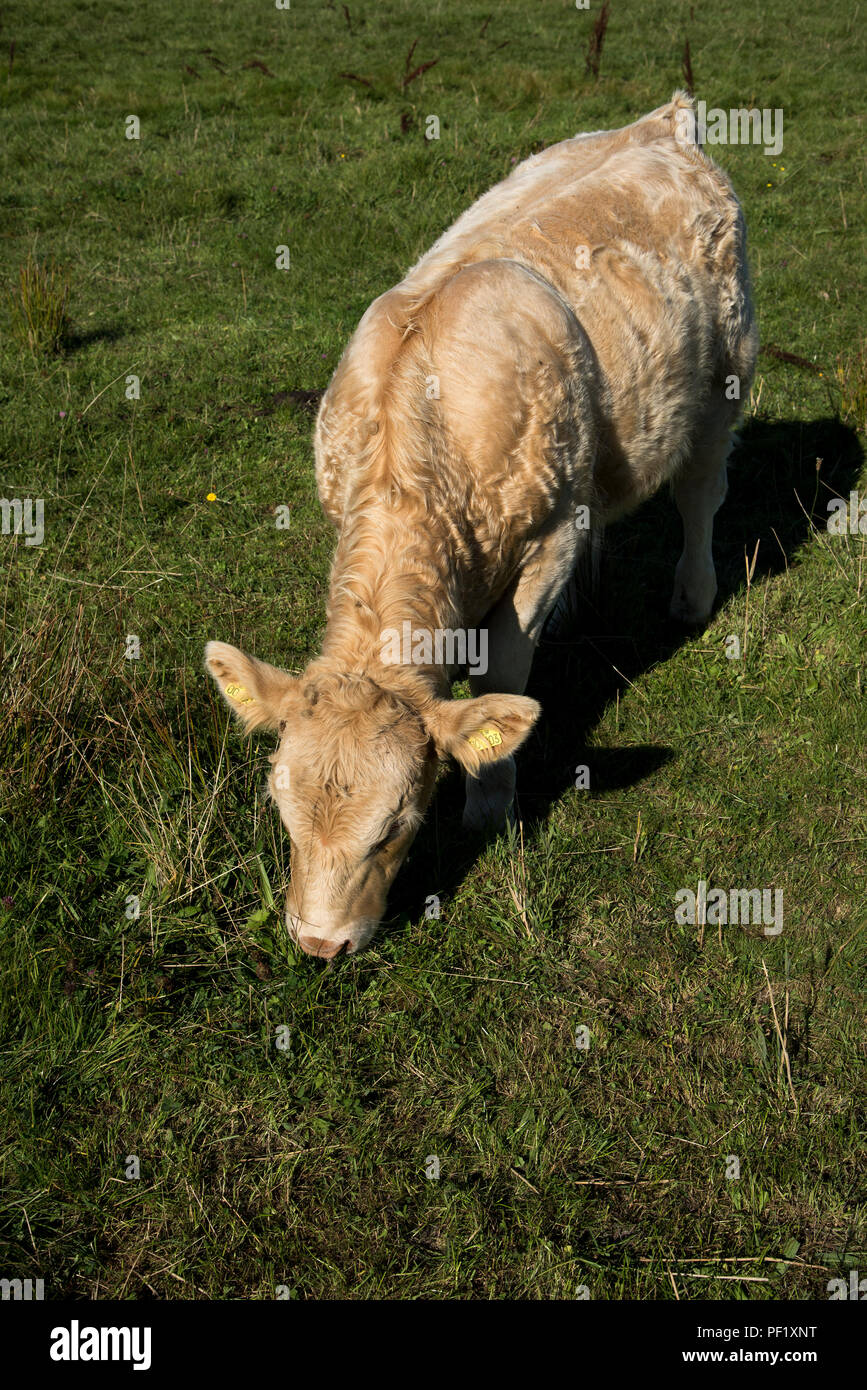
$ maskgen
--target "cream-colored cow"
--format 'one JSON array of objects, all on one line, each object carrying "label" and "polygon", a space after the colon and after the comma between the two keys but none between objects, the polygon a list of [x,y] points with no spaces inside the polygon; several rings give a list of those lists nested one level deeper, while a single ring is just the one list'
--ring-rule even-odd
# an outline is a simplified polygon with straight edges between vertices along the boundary
[{"label": "cream-colored cow", "polygon": [[[690,134],[691,101],[677,93],[670,103],[622,130],[575,136],[528,159],[461,217],[397,286],[370,305],[322,400],[314,441],[321,504],[338,531],[322,653],[299,678],[217,641],[207,645],[207,667],[244,727],[280,731],[269,784],[292,842],[286,924],[305,952],[326,957],[364,946],[382,918],[388,889],[411,845],[432,794],[438,760],[451,754],[468,773],[465,824],[502,826],[516,786],[513,755],[540,716],[539,704],[523,695],[540,631],[589,538],[585,522],[601,526],[637,505],[669,479],[683,521],[685,546],[676,567],[672,615],[692,624],[708,619],[717,589],[711,551],[713,517],[725,495],[730,432],[752,379],[758,341],[750,301],[743,216],[728,180],[701,151]],[[384,656],[383,633],[406,630],[413,636],[482,628],[488,633],[489,666],[472,677],[473,699],[451,699],[449,662],[422,655],[396,663]]]}]

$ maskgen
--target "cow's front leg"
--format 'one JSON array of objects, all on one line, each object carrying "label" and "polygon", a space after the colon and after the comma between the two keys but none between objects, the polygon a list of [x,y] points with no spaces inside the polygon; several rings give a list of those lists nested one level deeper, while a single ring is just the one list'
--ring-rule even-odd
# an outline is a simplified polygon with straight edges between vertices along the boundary
[{"label": "cow's front leg", "polygon": [[717,591],[717,583],[712,551],[714,516],[725,498],[727,489],[726,460],[731,447],[731,438],[727,432],[723,438],[697,452],[674,483],[675,501],[683,523],[684,546],[676,568],[674,587],[670,608],[671,617],[689,626],[703,626],[710,616]]},{"label": "cow's front leg", "polygon": [[503,830],[512,812],[516,782],[516,770],[514,757],[508,756],[479,770],[478,776],[466,775],[466,799],[462,820],[463,828],[472,832],[495,832]]},{"label": "cow's front leg", "polygon": [[[533,555],[527,559],[520,574],[486,620],[488,639],[488,668],[484,673],[470,674],[470,684],[473,696],[494,693],[524,694],[536,646],[544,624],[573,568],[584,534],[575,531],[571,518],[539,543]],[[462,822],[465,829],[476,832],[496,832],[504,829],[512,811],[516,782],[515,762],[512,755],[481,766],[477,776],[466,775],[466,799]]]}]

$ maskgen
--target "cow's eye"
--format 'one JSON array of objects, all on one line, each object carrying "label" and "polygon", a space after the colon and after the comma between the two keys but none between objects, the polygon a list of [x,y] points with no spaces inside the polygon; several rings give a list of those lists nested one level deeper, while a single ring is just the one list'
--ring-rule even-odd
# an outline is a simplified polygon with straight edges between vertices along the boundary
[{"label": "cow's eye", "polygon": [[392,826],[388,832],[374,847],[371,851],[371,855],[375,854],[392,842],[398,837],[404,828],[403,822],[398,819]]}]

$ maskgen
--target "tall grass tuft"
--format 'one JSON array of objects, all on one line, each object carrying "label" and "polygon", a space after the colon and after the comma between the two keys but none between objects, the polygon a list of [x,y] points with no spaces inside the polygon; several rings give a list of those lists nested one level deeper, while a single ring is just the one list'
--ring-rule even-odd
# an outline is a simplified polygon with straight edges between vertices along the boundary
[{"label": "tall grass tuft", "polygon": [[34,355],[50,354],[59,350],[69,327],[67,308],[70,291],[69,282],[64,272],[53,260],[38,263],[31,251],[25,263],[20,266],[17,287],[7,291],[10,309],[12,330],[16,339]]},{"label": "tall grass tuft", "polygon": [[842,421],[853,425],[860,431],[867,433],[867,339],[852,353],[838,355],[834,373],[838,396],[838,412]]}]

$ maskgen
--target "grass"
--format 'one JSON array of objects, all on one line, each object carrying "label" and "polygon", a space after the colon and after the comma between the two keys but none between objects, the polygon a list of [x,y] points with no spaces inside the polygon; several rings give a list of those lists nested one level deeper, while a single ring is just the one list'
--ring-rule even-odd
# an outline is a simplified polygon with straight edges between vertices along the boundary
[{"label": "grass", "polygon": [[[583,67],[599,7],[403,3],[289,8],[156,1],[147,9],[84,0],[44,18],[21,6],[4,7],[5,72],[0,280],[12,286],[29,258],[65,266],[72,316],[58,353],[34,357],[3,329],[0,350],[2,495],[45,498],[45,542],[3,535],[0,834],[0,1276],[44,1277],[48,1297],[199,1298],[385,1298],[626,1298],[826,1298],[827,1280],[867,1263],[864,1175],[864,536],[827,533],[827,500],[864,487],[864,31],[846,6],[613,4],[595,79]],[[680,82],[686,40],[697,94],[711,105],[784,108],[785,152],[773,161],[751,146],[717,149],[745,205],[762,341],[799,362],[763,353],[718,530],[721,606],[705,634],[687,640],[663,618],[680,536],[666,496],[609,532],[598,592],[584,600],[572,630],[542,642],[531,685],[546,713],[518,768],[522,831],[477,850],[460,836],[458,777],[447,773],[373,949],[329,968],[294,953],[280,924],[287,842],[262,794],[269,739],[240,743],[201,665],[205,641],[219,637],[299,671],[320,641],[332,538],[314,495],[308,393],[324,387],[359,316],[476,196],[532,151],[578,130],[620,125],[666,100]],[[675,922],[675,894],[703,878],[716,885],[783,888],[786,926],[779,938]],[[429,115],[440,118],[440,140],[424,140]]]},{"label": "grass", "polygon": [[34,259],[31,253],[19,270],[18,284],[15,290],[7,291],[11,324],[14,337],[34,355],[51,353],[59,350],[68,327],[67,309],[69,285],[60,268],[53,263],[41,264]]}]

